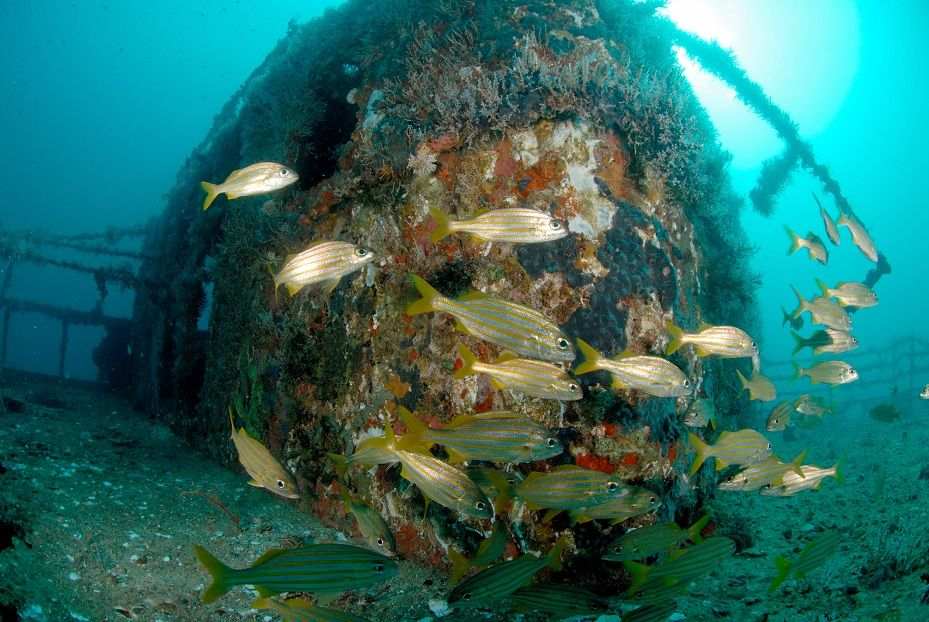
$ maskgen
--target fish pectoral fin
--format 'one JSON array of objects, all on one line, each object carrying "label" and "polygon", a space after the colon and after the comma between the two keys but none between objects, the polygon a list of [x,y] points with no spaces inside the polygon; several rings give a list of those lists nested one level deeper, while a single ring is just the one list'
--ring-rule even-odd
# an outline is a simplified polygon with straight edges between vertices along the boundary
[{"label": "fish pectoral fin", "polygon": [[286,552],[286,549],[280,549],[276,548],[274,549],[270,549],[263,554],[254,562],[253,566],[257,566],[266,562]]},{"label": "fish pectoral fin", "polygon": [[696,354],[700,357],[706,357],[711,355],[710,351],[701,346],[697,345],[695,348]]},{"label": "fish pectoral fin", "polygon": [[263,488],[264,486],[260,483],[257,481],[253,479],[252,479],[247,482],[248,485],[258,488]]}]

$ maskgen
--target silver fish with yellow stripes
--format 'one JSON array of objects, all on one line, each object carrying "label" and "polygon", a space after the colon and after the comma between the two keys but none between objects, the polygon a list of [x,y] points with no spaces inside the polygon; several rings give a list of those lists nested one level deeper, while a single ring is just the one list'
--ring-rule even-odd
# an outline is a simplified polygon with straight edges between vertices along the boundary
[{"label": "silver fish with yellow stripes", "polygon": [[711,429],[715,428],[717,415],[715,405],[712,400],[705,398],[698,398],[693,401],[685,413],[682,421],[685,426],[699,428],[709,427]]},{"label": "silver fish with yellow stripes", "polygon": [[734,326],[712,326],[702,322],[697,333],[686,333],[672,322],[667,322],[667,331],[670,338],[665,352],[670,355],[686,344],[694,345],[698,356],[716,356],[724,358],[741,358],[746,357],[755,360],[758,356],[758,350],[754,340],[744,331]]},{"label": "silver fish with yellow stripes", "polygon": [[809,368],[803,368],[794,361],[795,376],[798,380],[803,377],[808,377],[813,384],[823,384],[838,385],[847,384],[858,380],[859,376],[857,371],[847,362],[833,360],[819,363]]},{"label": "silver fish with yellow stripes", "polygon": [[448,604],[455,608],[470,607],[485,607],[490,606],[507,597],[520,588],[528,584],[537,573],[546,567],[561,570],[561,556],[567,544],[567,537],[561,536],[545,556],[537,557],[531,554],[524,554],[514,559],[502,562],[489,567],[459,583],[448,596]]},{"label": "silver fish with yellow stripes", "polygon": [[844,480],[841,461],[828,468],[821,468],[814,465],[804,465],[800,466],[801,476],[792,471],[786,472],[778,484],[762,490],[762,495],[783,497],[791,496],[806,490],[818,490],[826,477],[831,477],[841,484]]},{"label": "silver fish with yellow stripes", "polygon": [[674,587],[683,588],[678,594],[686,590],[690,583],[707,576],[713,571],[718,569],[720,563],[735,553],[735,542],[728,537],[712,537],[691,547],[675,552],[664,561],[651,566],[627,560],[624,565],[633,578],[626,597],[632,597],[638,602],[655,604],[665,600],[669,590],[674,593]]},{"label": "silver fish with yellow stripes", "polygon": [[825,332],[829,339],[829,343],[814,348],[814,354],[817,355],[825,353],[844,353],[856,349],[859,345],[857,338],[847,332],[826,327]]},{"label": "silver fish with yellow stripes", "polygon": [[212,577],[213,583],[204,591],[202,598],[205,603],[213,602],[236,586],[253,585],[261,597],[287,592],[307,592],[320,595],[337,595],[350,590],[365,588],[387,581],[397,574],[399,564],[390,558],[363,547],[341,544],[314,544],[290,549],[269,549],[248,568],[236,569],[228,567],[199,545],[194,547],[196,557]]},{"label": "silver fish with yellow stripes", "polygon": [[497,389],[510,389],[529,396],[566,401],[579,400],[584,396],[578,383],[565,372],[562,368],[550,363],[521,358],[511,353],[505,352],[493,363],[485,363],[478,360],[474,353],[464,345],[459,345],[458,350],[463,365],[454,372],[454,378],[459,379],[476,374],[484,374],[490,377],[492,386]]},{"label": "silver fish with yellow stripes", "polygon": [[449,424],[439,429],[428,428],[404,407],[400,406],[397,412],[409,431],[404,437],[409,445],[420,444],[420,452],[425,453],[431,444],[436,443],[444,446],[448,453],[450,462],[459,463],[468,460],[481,460],[493,462],[522,463],[548,459],[561,454],[564,450],[562,443],[544,427],[523,415],[507,411],[495,411],[455,417]]},{"label": "silver fish with yellow stripes", "polygon": [[515,611],[527,613],[536,612],[547,614],[550,620],[563,620],[567,618],[579,618],[588,619],[596,617],[607,609],[607,604],[604,600],[593,593],[576,585],[559,584],[555,585],[537,585],[520,588],[509,597]]},{"label": "silver fish with yellow stripes", "polygon": [[369,622],[366,618],[340,610],[316,605],[307,598],[292,598],[285,600],[279,600],[261,596],[250,604],[253,609],[266,609],[274,612],[285,622]]},{"label": "silver fish with yellow stripes", "polygon": [[221,184],[213,184],[205,181],[201,181],[201,187],[206,193],[203,203],[202,209],[207,210],[219,194],[225,194],[228,200],[269,193],[288,186],[299,180],[298,174],[286,166],[271,162],[259,162],[234,171]]},{"label": "silver fish with yellow stripes", "polygon": [[804,579],[809,572],[821,566],[836,553],[845,535],[835,530],[829,530],[818,535],[800,552],[794,560],[789,560],[782,556],[775,557],[776,574],[769,588],[769,592],[775,590],[791,575],[798,579]]},{"label": "silver fish with yellow stripes", "polygon": [[761,462],[746,467],[718,485],[719,490],[730,491],[740,491],[744,492],[759,490],[767,486],[779,486],[788,472],[803,478],[802,463],[806,456],[806,451],[802,451],[790,462],[786,463],[782,462],[776,457],[772,456]]},{"label": "silver fish with yellow stripes", "polygon": [[878,262],[878,252],[874,242],[870,235],[862,223],[858,219],[851,215],[843,212],[837,221],[837,225],[847,227],[852,237],[853,242],[865,256],[873,262]]},{"label": "silver fish with yellow stripes", "polygon": [[776,387],[767,377],[758,372],[753,373],[751,379],[746,378],[739,370],[735,370],[739,379],[743,389],[749,391],[750,400],[766,401],[773,401],[776,397]]},{"label": "silver fish with yellow stripes", "polygon": [[809,258],[817,261],[822,264],[828,263],[828,251],[823,242],[820,238],[811,232],[804,238],[802,238],[788,226],[784,226],[790,241],[790,245],[786,254],[791,255],[803,248],[807,249]]},{"label": "silver fish with yellow stripes", "polygon": [[697,472],[705,460],[711,457],[715,458],[717,472],[730,465],[750,465],[766,459],[771,455],[771,444],[763,435],[752,429],[743,429],[736,431],[723,431],[714,445],[708,445],[701,439],[693,433],[688,433],[688,438],[697,455],[690,471],[691,476]]},{"label": "silver fish with yellow stripes", "polygon": [[701,533],[710,521],[710,516],[706,513],[689,527],[683,528],[673,522],[661,522],[631,530],[614,539],[601,559],[608,561],[642,560],[659,554],[665,554],[677,549],[688,540],[698,543],[703,542]]},{"label": "silver fish with yellow stripes", "polygon": [[593,520],[604,520],[609,521],[613,524],[617,524],[634,517],[657,511],[661,507],[661,502],[657,494],[647,489],[627,486],[621,496],[606,502],[570,510],[569,515],[572,522],[577,523],[584,523]]},{"label": "silver fish with yellow stripes", "polygon": [[822,417],[831,412],[832,408],[827,404],[823,398],[810,395],[811,394],[803,394],[794,401],[794,408],[797,412],[807,416]]},{"label": "silver fish with yellow stripes", "polygon": [[461,232],[467,233],[482,241],[503,242],[527,244],[553,241],[566,237],[569,233],[567,223],[539,210],[528,208],[506,208],[487,211],[471,219],[455,221],[450,219],[445,213],[435,207],[429,210],[436,225],[430,237],[433,244],[454,233]]},{"label": "silver fish with yellow stripes", "polygon": [[229,414],[232,431],[231,436],[241,464],[252,479],[248,483],[253,486],[267,489],[276,494],[285,498],[294,499],[300,498],[296,486],[291,476],[280,464],[263,444],[250,436],[244,428],[236,429],[231,408]]},{"label": "silver fish with yellow stripes", "polygon": [[656,397],[678,397],[691,394],[691,384],[685,374],[673,363],[661,357],[645,355],[637,355],[627,351],[612,359],[603,357],[596,349],[582,339],[577,339],[577,345],[585,360],[574,370],[576,374],[581,375],[600,370],[608,371],[612,375],[614,389],[634,389]]},{"label": "silver fish with yellow stripes", "polygon": [[826,297],[818,297],[807,301],[794,286],[790,286],[798,301],[798,305],[791,315],[798,318],[805,312],[809,312],[814,324],[821,324],[840,331],[850,331],[852,323],[851,318],[841,305]]},{"label": "silver fish with yellow stripes", "polygon": [[399,450],[396,453],[401,464],[401,476],[417,486],[425,498],[469,517],[480,519],[492,518],[494,514],[494,507],[478,486],[462,471],[430,455],[407,451]]},{"label": "silver fish with yellow stripes", "polygon": [[823,221],[827,236],[829,238],[833,245],[840,245],[840,236],[834,220],[822,205],[815,193],[813,193],[813,197],[819,209],[820,215]]},{"label": "silver fish with yellow stripes", "polygon": [[790,423],[791,416],[795,410],[794,402],[787,400],[779,403],[773,408],[766,421],[766,431],[784,431]]},{"label": "silver fish with yellow stripes", "polygon": [[407,449],[416,445],[413,439],[402,436],[397,436],[390,425],[385,425],[384,430],[384,435],[368,437],[359,443],[352,454],[347,456],[328,452],[327,456],[333,464],[339,476],[344,476],[348,469],[355,464],[366,466],[373,466],[385,464],[394,464],[399,461],[395,452],[398,449]]},{"label": "silver fish with yellow stripes", "polygon": [[827,284],[822,281],[817,279],[817,284],[821,291],[823,296],[835,298],[841,306],[845,307],[849,306],[857,308],[868,308],[878,305],[878,300],[877,295],[867,286],[861,283],[855,282],[840,282],[833,288],[829,288]]},{"label": "silver fish with yellow stripes", "polygon": [[526,503],[530,509],[568,510],[592,507],[623,496],[627,491],[618,479],[603,472],[581,468],[575,465],[562,465],[554,468],[549,473],[532,472],[516,487],[515,494]]},{"label": "silver fish with yellow stripes", "polygon": [[373,549],[385,555],[392,556],[396,555],[396,541],[388,525],[379,512],[360,499],[353,496],[343,487],[341,493],[345,509],[355,517],[359,530],[366,541]]},{"label": "silver fish with yellow stripes", "polygon": [[330,241],[321,241],[312,244],[304,251],[288,257],[279,273],[274,276],[275,291],[282,283],[291,295],[296,295],[303,287],[318,284],[326,295],[338,285],[341,278],[358,270],[375,259],[374,253],[367,249],[348,242]]},{"label": "silver fish with yellow stripes", "polygon": [[498,345],[521,356],[549,361],[574,361],[575,354],[571,343],[554,323],[538,311],[479,292],[473,292],[455,300],[443,296],[418,275],[412,275],[413,282],[422,297],[408,306],[406,310],[407,315],[413,316],[426,313],[441,312],[448,313],[455,318],[459,329],[466,333]]}]

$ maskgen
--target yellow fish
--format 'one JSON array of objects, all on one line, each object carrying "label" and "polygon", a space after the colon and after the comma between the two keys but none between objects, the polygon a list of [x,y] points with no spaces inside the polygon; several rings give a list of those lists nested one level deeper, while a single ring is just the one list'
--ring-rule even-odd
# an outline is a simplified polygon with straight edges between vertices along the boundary
[{"label": "yellow fish", "polygon": [[304,286],[321,284],[325,294],[330,293],[338,284],[341,278],[358,270],[375,259],[375,255],[370,250],[347,242],[331,241],[322,241],[311,244],[305,251],[288,257],[279,273],[274,276],[275,290],[283,283],[291,295],[296,295]]},{"label": "yellow fish", "polygon": [[802,238],[789,227],[785,226],[785,229],[792,242],[786,254],[791,255],[803,248],[807,249],[809,257],[823,264],[828,263],[828,252],[824,244],[820,238],[812,233],[808,233],[806,238]]},{"label": "yellow fish", "polygon": [[693,433],[688,433],[689,440],[696,452],[696,458],[690,470],[691,475],[695,474],[706,459],[712,457],[716,459],[716,471],[721,470],[730,464],[739,465],[750,465],[764,460],[770,456],[772,451],[770,442],[760,433],[752,429],[744,429],[733,432],[727,431],[722,432],[715,445],[708,445],[701,439]]},{"label": "yellow fish", "polygon": [[846,226],[851,234],[853,242],[865,256],[873,262],[878,262],[878,252],[874,243],[870,235],[861,222],[854,217],[843,212],[837,221],[837,226]]},{"label": "yellow fish", "polygon": [[283,165],[271,162],[259,162],[234,171],[221,184],[213,184],[205,181],[201,181],[201,186],[206,193],[203,204],[203,210],[207,210],[218,195],[224,193],[229,200],[244,197],[265,194],[286,187],[298,181],[299,177],[293,170]]},{"label": "yellow fish", "polygon": [[797,379],[807,376],[813,384],[822,384],[838,385],[850,383],[856,381],[859,377],[858,372],[849,364],[843,361],[838,361],[832,360],[819,363],[809,368],[802,368],[795,361],[794,366]]},{"label": "yellow fish", "polygon": [[827,235],[833,245],[840,245],[840,237],[835,223],[831,216],[822,205],[815,193],[813,193],[813,197],[819,209]]},{"label": "yellow fish", "polygon": [[842,484],[844,480],[841,461],[829,468],[822,468],[811,465],[802,465],[800,469],[801,475],[791,471],[785,472],[779,484],[763,490],[762,494],[768,496],[792,496],[805,490],[818,490],[825,478],[832,477]]},{"label": "yellow fish", "polygon": [[862,283],[852,282],[841,282],[837,284],[835,288],[830,288],[822,281],[817,279],[817,283],[824,297],[832,297],[837,299],[840,305],[844,307],[849,306],[860,308],[866,308],[876,306],[878,303],[877,295],[868,287]]},{"label": "yellow fish", "polygon": [[677,397],[689,395],[691,391],[691,383],[683,372],[673,363],[661,357],[645,355],[636,355],[630,352],[624,352],[613,359],[605,358],[594,348],[582,339],[577,339],[578,346],[585,359],[574,372],[580,375],[599,370],[608,371],[613,377],[613,389],[635,389],[656,397]]},{"label": "yellow fish", "polygon": [[756,361],[758,354],[758,350],[755,343],[749,335],[740,329],[732,326],[711,326],[702,322],[697,333],[686,333],[672,322],[668,322],[667,328],[670,338],[666,351],[669,356],[677,351],[682,345],[691,344],[695,346],[697,355],[702,357],[711,356],[718,356],[724,358],[736,358],[749,357]]},{"label": "yellow fish", "polygon": [[569,233],[567,225],[564,221],[557,219],[542,211],[530,208],[509,208],[490,210],[468,220],[453,221],[441,210],[433,208],[429,210],[437,228],[431,233],[431,241],[435,243],[456,232],[465,232],[482,241],[521,243],[537,243],[557,240],[566,237]]},{"label": "yellow fish", "polygon": [[414,284],[422,297],[407,307],[406,314],[411,316],[435,312],[448,313],[456,319],[458,330],[498,345],[521,356],[555,362],[569,362],[574,360],[575,354],[572,345],[556,325],[544,315],[533,309],[479,292],[473,292],[454,300],[443,296],[418,275],[411,275]]},{"label": "yellow fish", "polygon": [[401,476],[417,486],[427,499],[467,516],[480,519],[494,518],[494,507],[481,490],[464,472],[428,454],[398,450],[396,454],[402,466]]},{"label": "yellow fish", "polygon": [[291,476],[278,462],[264,445],[250,436],[244,428],[236,430],[231,409],[229,413],[232,430],[231,437],[237,451],[240,462],[252,479],[248,483],[253,486],[264,488],[280,496],[291,499],[299,498],[296,486]]},{"label": "yellow fish", "polygon": [[758,372],[754,372],[750,380],[745,377],[739,370],[735,370],[739,379],[743,389],[748,390],[750,395],[750,400],[766,401],[773,401],[776,397],[776,389],[774,384],[765,376]]},{"label": "yellow fish", "polygon": [[497,390],[507,388],[530,396],[567,401],[580,400],[583,395],[578,383],[567,374],[562,368],[550,363],[520,358],[510,353],[503,353],[495,363],[482,363],[465,345],[459,345],[459,355],[463,362],[462,367],[454,372],[454,377],[459,379],[476,374],[485,374],[491,378],[491,383]]}]

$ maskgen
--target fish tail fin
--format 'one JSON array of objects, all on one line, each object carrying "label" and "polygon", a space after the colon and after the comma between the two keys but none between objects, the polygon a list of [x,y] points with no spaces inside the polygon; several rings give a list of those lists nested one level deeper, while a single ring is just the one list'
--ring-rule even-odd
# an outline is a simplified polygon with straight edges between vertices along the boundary
[{"label": "fish tail fin", "polygon": [[627,595],[631,595],[638,591],[642,585],[644,585],[648,577],[649,572],[651,568],[645,564],[633,561],[627,560],[622,562],[626,569],[630,574],[632,578],[631,583],[627,591]]},{"label": "fish tail fin", "polygon": [[791,565],[788,559],[781,556],[775,557],[776,574],[769,588],[769,592],[772,592],[778,588],[787,578],[791,569]]},{"label": "fish tail fin", "polygon": [[672,321],[668,321],[666,325],[666,330],[669,336],[669,342],[666,348],[666,354],[670,355],[677,351],[683,344],[683,337],[684,335],[683,330]]},{"label": "fish tail fin", "polygon": [[795,342],[792,354],[796,354],[800,352],[803,348],[807,346],[807,341],[800,335],[795,331],[792,330],[791,333]]},{"label": "fish tail fin", "polygon": [[547,554],[548,567],[559,572],[562,568],[561,557],[568,544],[568,540],[567,535],[561,535]]},{"label": "fish tail fin", "polygon": [[602,355],[588,343],[579,337],[576,341],[580,352],[583,357],[583,362],[578,365],[574,373],[577,375],[581,375],[595,371],[599,368],[599,362]]},{"label": "fish tail fin", "polygon": [[458,349],[458,354],[462,361],[462,366],[453,373],[453,378],[460,379],[475,374],[474,365],[477,361],[477,357],[468,347],[463,344],[459,344]]},{"label": "fish tail fin", "polygon": [[792,314],[788,313],[784,307],[781,307],[782,313],[782,326],[784,326],[791,322],[792,318],[793,320]]},{"label": "fish tail fin", "polygon": [[213,583],[203,592],[202,599],[204,603],[210,603],[215,601],[227,592],[231,587],[228,583],[229,576],[233,571],[232,569],[221,562],[203,547],[195,544],[194,549],[195,555],[200,562],[211,576]]},{"label": "fish tail fin", "polygon": [[836,220],[836,225],[843,225],[848,226],[850,221],[846,213],[840,209],[840,213],[838,218]]},{"label": "fish tail fin", "polygon": [[515,496],[515,492],[514,488],[500,472],[495,470],[491,470],[487,472],[487,477],[493,485],[497,492],[494,502],[495,507],[502,507]]},{"label": "fish tail fin", "polygon": [[420,453],[428,453],[431,444],[426,438],[427,428],[425,424],[410,411],[402,405],[397,405],[397,414],[407,429],[407,433],[400,437],[396,444],[397,449]]},{"label": "fish tail fin", "polygon": [[413,283],[422,298],[410,304],[405,311],[406,315],[412,316],[434,312],[435,308],[434,304],[437,298],[441,298],[441,294],[430,285],[423,279],[415,274],[411,274],[411,278]]},{"label": "fish tail fin", "polygon": [[340,479],[344,477],[348,469],[348,459],[343,455],[332,453],[326,453],[327,457],[330,459],[337,474]]},{"label": "fish tail fin", "polygon": [[790,314],[794,318],[798,317],[803,311],[806,305],[806,301],[803,297],[799,291],[795,286],[791,285],[791,289],[797,299],[798,305],[796,309]]},{"label": "fish tail fin", "polygon": [[821,292],[824,297],[829,297],[829,287],[822,280],[817,278],[816,283]]},{"label": "fish tail fin", "polygon": [[743,390],[747,390],[751,393],[751,388],[748,379],[742,374],[740,370],[737,369],[736,372],[737,375]]},{"label": "fish tail fin", "polygon": [[844,484],[845,479],[844,474],[844,457],[839,459],[833,467],[834,471],[834,477],[836,481],[840,484]]},{"label": "fish tail fin", "polygon": [[691,476],[697,473],[703,463],[709,455],[709,446],[693,432],[687,434],[689,442],[693,447],[696,453],[695,459],[689,473]]},{"label": "fish tail fin", "polygon": [[701,533],[710,520],[710,515],[706,513],[692,525],[687,530],[689,539],[696,544],[700,544],[703,540]]},{"label": "fish tail fin", "polygon": [[206,211],[210,206],[218,195],[222,192],[219,188],[219,185],[204,181],[200,182],[201,187],[206,193],[202,207],[203,211]]},{"label": "fish tail fin", "polygon": [[797,251],[800,247],[800,238],[797,233],[792,230],[789,226],[785,225],[784,228],[790,240],[790,245],[787,251],[787,255],[791,255]]},{"label": "fish tail fin", "polygon": [[452,233],[452,226],[448,215],[438,208],[432,206],[429,210],[431,216],[435,223],[435,227],[430,236],[430,242],[436,243],[448,236]]},{"label": "fish tail fin", "polygon": [[793,368],[794,372],[794,379],[800,379],[805,375],[804,372],[805,371],[796,361],[792,361]]},{"label": "fish tail fin", "polygon": [[802,468],[803,463],[807,455],[807,450],[803,449],[791,462],[791,470],[801,477],[805,477]]},{"label": "fish tail fin", "polygon": [[450,587],[456,585],[464,576],[471,567],[471,561],[466,557],[452,548],[448,548],[448,554],[452,565],[450,573],[449,583]]}]

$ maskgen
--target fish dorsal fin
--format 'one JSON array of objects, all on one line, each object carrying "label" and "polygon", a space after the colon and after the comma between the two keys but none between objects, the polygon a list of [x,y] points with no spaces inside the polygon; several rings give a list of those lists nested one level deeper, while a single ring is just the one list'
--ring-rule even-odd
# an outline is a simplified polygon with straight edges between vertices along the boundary
[{"label": "fish dorsal fin", "polygon": [[452,429],[457,428],[463,425],[473,422],[477,417],[476,415],[458,415],[445,425],[445,429]]},{"label": "fish dorsal fin", "polygon": [[477,290],[472,290],[458,297],[458,301],[468,301],[481,300],[490,297],[486,294]]},{"label": "fish dorsal fin", "polygon": [[265,563],[272,559],[276,558],[287,551],[287,549],[270,549],[264,553],[254,562],[253,566],[257,566]]},{"label": "fish dorsal fin", "polygon": [[498,364],[503,363],[517,359],[518,355],[510,351],[503,351],[494,362]]},{"label": "fish dorsal fin", "polygon": [[571,464],[563,464],[565,465],[560,465],[553,468],[551,472],[562,472],[575,471],[586,470],[581,467],[577,465]]},{"label": "fish dorsal fin", "polygon": [[701,333],[702,332],[709,329],[714,328],[714,326],[706,322],[701,320],[698,325],[698,329]]},{"label": "fish dorsal fin", "polygon": [[628,347],[621,352],[613,357],[614,360],[620,360],[632,357],[638,355]]},{"label": "fish dorsal fin", "polygon": [[718,438],[717,443],[718,443],[722,441],[732,433],[729,431],[723,431]]}]

